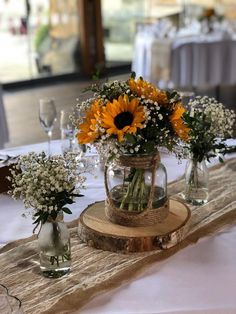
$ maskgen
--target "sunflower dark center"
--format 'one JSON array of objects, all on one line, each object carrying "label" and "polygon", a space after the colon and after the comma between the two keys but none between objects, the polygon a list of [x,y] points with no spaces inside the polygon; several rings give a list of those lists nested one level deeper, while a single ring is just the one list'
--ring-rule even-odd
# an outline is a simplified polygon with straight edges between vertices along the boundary
[{"label": "sunflower dark center", "polygon": [[117,115],[114,119],[114,123],[117,128],[117,129],[121,130],[126,126],[131,125],[133,121],[133,114],[131,112],[125,111],[127,112],[122,112]]}]

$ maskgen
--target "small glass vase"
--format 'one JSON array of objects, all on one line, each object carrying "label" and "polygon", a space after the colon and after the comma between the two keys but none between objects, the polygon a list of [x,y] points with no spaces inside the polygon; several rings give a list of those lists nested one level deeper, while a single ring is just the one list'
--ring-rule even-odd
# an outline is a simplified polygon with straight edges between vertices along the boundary
[{"label": "small glass vase", "polygon": [[194,159],[190,159],[187,164],[186,166],[185,175],[185,184],[184,199],[188,202],[194,205],[202,205],[208,202],[208,195],[209,197],[208,189],[209,173],[208,168],[207,168],[205,159],[204,159],[200,162]]},{"label": "small glass vase", "polygon": [[62,218],[58,218],[55,220],[49,220],[45,222],[42,226],[38,236],[38,242],[40,253],[40,268],[44,276],[52,278],[58,278],[66,274],[70,271],[71,267],[71,254],[70,237],[70,233],[67,227]]}]

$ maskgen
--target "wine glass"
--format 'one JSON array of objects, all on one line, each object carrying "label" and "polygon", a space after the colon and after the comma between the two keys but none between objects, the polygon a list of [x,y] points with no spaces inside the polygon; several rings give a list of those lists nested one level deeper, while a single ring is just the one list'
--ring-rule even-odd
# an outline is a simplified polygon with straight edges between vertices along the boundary
[{"label": "wine glass", "polygon": [[180,91],[179,93],[181,97],[181,103],[186,107],[184,108],[190,109],[192,108],[189,108],[189,102],[195,95],[196,94],[192,91]]},{"label": "wine glass", "polygon": [[[63,143],[62,147],[63,151],[73,151],[73,147],[75,143],[75,127],[73,124],[71,117],[71,113],[67,111],[61,109],[60,120],[61,138],[63,142],[61,143]],[[69,147],[67,144],[68,140],[69,142]]]},{"label": "wine glass", "polygon": [[54,99],[40,99],[39,104],[39,117],[40,123],[45,132],[47,133],[48,137],[48,153],[50,156],[50,146],[52,134],[53,127],[56,120],[57,113]]}]

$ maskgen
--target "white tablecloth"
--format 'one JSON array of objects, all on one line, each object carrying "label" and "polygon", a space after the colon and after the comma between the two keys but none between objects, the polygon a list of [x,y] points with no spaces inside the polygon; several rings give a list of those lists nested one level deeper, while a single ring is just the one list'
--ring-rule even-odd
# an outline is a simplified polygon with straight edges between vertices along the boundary
[{"label": "white tablecloth", "polygon": [[[30,236],[32,233],[32,223],[31,219],[26,219],[20,216],[24,211],[24,207],[22,202],[13,200],[7,195],[0,194],[0,209],[2,225],[4,228],[0,227],[0,245],[2,245],[19,238]],[[98,165],[97,166],[93,175],[88,174],[86,183],[87,189],[81,192],[86,196],[78,199],[76,203],[71,206],[73,215],[66,215],[64,220],[69,221],[78,217],[82,210],[95,201],[105,200],[104,180],[103,173]],[[163,162],[168,169],[168,176],[169,182],[174,180],[184,173],[185,161],[182,164],[178,165],[178,161],[169,155],[163,155]],[[18,147],[0,150],[0,154],[8,153],[11,156],[15,156],[21,154],[25,154],[31,151],[40,152],[44,150],[47,152],[48,145],[46,142],[37,144]],[[60,139],[56,141],[52,141],[51,154],[61,154],[61,144]],[[91,158],[95,164],[98,160],[98,156],[94,152],[88,153],[88,158]]]},{"label": "white tablecloth", "polygon": [[207,86],[228,85],[232,85],[236,84],[236,65],[235,61],[236,47],[236,41],[232,40],[226,40],[213,41],[200,41],[185,43],[172,48],[171,71],[170,79],[174,84],[176,86],[202,86],[209,85]]},{"label": "white tablecloth", "polygon": [[[231,314],[236,313],[236,300],[235,296],[236,286],[236,269],[235,265],[236,257],[236,227],[232,227],[216,235],[202,239],[196,244],[188,247],[163,262],[154,263],[140,274],[137,278],[122,285],[118,288],[96,297],[77,313],[83,314],[140,313],[194,313],[206,313]],[[22,202],[12,200],[8,195],[0,195],[0,210],[1,214],[0,235],[0,244],[4,244],[19,238],[30,236],[32,231],[32,222],[30,218],[26,219],[20,216],[24,211]],[[87,190],[83,191],[84,197],[79,199],[71,208],[74,214],[65,216],[67,221],[77,218],[81,212],[88,204],[104,199],[103,174],[98,167],[94,176],[88,175]],[[180,165],[173,156],[162,154],[162,162],[166,166],[169,179],[171,181],[179,177],[184,173],[185,161]],[[10,149],[3,151],[13,155],[30,151],[40,151],[47,148],[47,143]],[[60,153],[60,141],[53,141],[53,153]],[[89,158],[98,158],[94,156]]]},{"label": "white tablecloth", "polygon": [[174,84],[175,87],[193,87],[208,85],[212,86],[224,84],[225,85],[236,85],[236,39],[225,38],[222,34],[215,34],[204,36],[195,36],[183,38],[177,38],[173,40],[167,39],[158,39],[150,35],[142,36],[138,33],[135,42],[134,54],[133,58],[132,69],[138,76],[142,76],[155,84],[160,81],[165,81]]}]

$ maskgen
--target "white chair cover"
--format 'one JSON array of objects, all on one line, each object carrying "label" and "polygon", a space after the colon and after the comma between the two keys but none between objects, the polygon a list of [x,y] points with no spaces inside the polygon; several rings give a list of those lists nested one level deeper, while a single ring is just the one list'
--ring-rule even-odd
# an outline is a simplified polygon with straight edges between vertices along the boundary
[{"label": "white chair cover", "polygon": [[165,81],[169,81],[170,77],[170,66],[171,54],[172,40],[168,39],[161,39],[153,41],[151,48],[151,58],[150,56],[151,64],[151,68],[150,81],[154,83],[156,83],[161,80]]},{"label": "white chair cover", "polygon": [[154,38],[151,34],[144,32],[139,32],[136,37],[134,47],[134,52],[132,66],[132,71],[134,71],[138,77],[141,76],[146,79],[150,80],[151,70],[151,59],[152,61],[151,49]]}]

